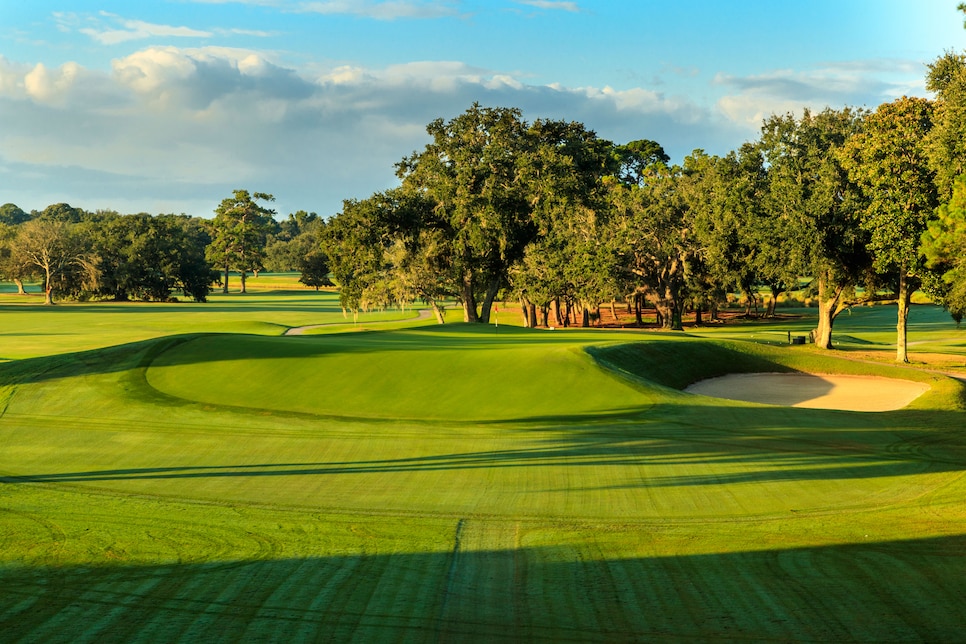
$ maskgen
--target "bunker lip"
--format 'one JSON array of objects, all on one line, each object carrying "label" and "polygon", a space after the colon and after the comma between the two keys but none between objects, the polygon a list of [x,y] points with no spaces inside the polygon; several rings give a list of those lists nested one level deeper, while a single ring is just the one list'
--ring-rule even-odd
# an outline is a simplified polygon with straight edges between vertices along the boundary
[{"label": "bunker lip", "polygon": [[926,384],[907,380],[870,376],[829,374],[789,373],[748,373],[728,375],[700,381],[687,387],[685,392],[712,397],[756,403],[804,408],[875,412],[898,410],[906,406],[931,388]]}]

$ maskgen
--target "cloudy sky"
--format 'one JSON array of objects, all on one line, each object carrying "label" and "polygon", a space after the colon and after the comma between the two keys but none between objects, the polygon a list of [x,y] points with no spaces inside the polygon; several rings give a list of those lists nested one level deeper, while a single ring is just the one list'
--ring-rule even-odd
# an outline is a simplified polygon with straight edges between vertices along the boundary
[{"label": "cloudy sky", "polygon": [[280,218],[301,208],[327,216],[339,211],[344,198],[362,198],[396,184],[393,164],[428,142],[424,126],[435,118],[453,118],[474,103],[521,108],[526,119],[554,118],[578,121],[618,144],[643,137],[659,141],[677,163],[695,147],[721,155],[756,137],[764,116],[812,107],[875,106],[904,94],[924,96],[924,66],[947,50],[966,47],[958,0],[689,0],[239,0],[0,0],[0,204],[11,202],[28,211],[63,201],[89,210],[207,215],[236,188],[273,193]]}]

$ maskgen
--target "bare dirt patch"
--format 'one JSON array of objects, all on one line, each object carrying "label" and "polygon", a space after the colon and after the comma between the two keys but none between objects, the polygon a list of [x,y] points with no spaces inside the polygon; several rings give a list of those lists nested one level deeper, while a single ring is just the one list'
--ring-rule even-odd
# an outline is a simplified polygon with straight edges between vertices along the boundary
[{"label": "bare dirt patch", "polygon": [[754,373],[750,374],[735,374],[701,381],[686,388],[687,392],[712,397],[783,406],[854,411],[889,411],[903,408],[928,390],[929,386],[923,383],[898,379],[864,376],[793,373]]}]

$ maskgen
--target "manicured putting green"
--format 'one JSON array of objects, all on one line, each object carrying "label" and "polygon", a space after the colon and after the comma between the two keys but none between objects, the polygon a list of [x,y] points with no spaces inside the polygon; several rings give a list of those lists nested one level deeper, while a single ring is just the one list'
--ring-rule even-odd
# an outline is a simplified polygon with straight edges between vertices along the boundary
[{"label": "manicured putting green", "polygon": [[462,338],[430,330],[288,338],[241,336],[200,337],[166,351],[152,362],[146,377],[151,386],[166,394],[190,401],[323,415],[365,418],[485,421],[616,414],[640,411],[654,399],[598,367],[584,351],[572,345],[542,341],[539,335],[510,330],[501,336],[468,335]]}]

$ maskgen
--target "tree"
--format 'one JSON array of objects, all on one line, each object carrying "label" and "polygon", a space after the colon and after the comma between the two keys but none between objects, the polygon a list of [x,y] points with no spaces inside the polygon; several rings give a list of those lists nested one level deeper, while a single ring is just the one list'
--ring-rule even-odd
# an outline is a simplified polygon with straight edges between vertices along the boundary
[{"label": "tree", "polygon": [[681,191],[683,168],[676,166],[670,168],[660,162],[648,169],[642,185],[613,184],[611,196],[618,247],[623,248],[622,261],[628,272],[636,277],[647,292],[653,296],[661,325],[672,330],[682,330],[687,274],[697,249],[693,235],[692,214]]},{"label": "tree", "polygon": [[301,275],[298,281],[307,286],[312,287],[317,291],[324,286],[333,286],[332,281],[328,278],[330,271],[328,256],[320,250],[316,250],[309,253],[302,258],[300,266]]},{"label": "tree", "polygon": [[954,183],[951,200],[937,209],[935,218],[928,222],[921,238],[921,250],[924,256],[926,266],[940,275],[941,287],[938,299],[950,312],[958,324],[966,314],[966,175],[959,177]]},{"label": "tree", "polygon": [[267,234],[273,221],[275,211],[258,205],[256,201],[275,201],[271,194],[256,192],[252,194],[244,190],[235,190],[233,196],[223,200],[215,210],[215,218],[211,221],[212,241],[208,248],[208,257],[213,263],[224,267],[224,277],[223,292],[228,293],[229,272],[233,269],[240,272],[241,292],[245,294],[247,273],[260,270],[263,260]]},{"label": "tree", "polygon": [[381,193],[377,193],[364,200],[344,200],[342,211],[330,219],[322,235],[321,245],[328,250],[331,271],[339,287],[340,303],[344,311],[358,311],[362,306],[365,291],[381,280],[386,278],[386,252],[391,243],[388,218],[395,207],[394,200],[401,190],[397,189]]},{"label": "tree", "polygon": [[88,253],[86,244],[74,226],[64,221],[50,220],[30,220],[21,225],[13,245],[13,256],[21,265],[35,268],[44,277],[45,304],[54,305],[54,293],[96,287],[97,271],[93,259]]},{"label": "tree", "polygon": [[878,273],[898,274],[897,362],[908,362],[907,325],[911,295],[919,285],[918,277],[925,270],[920,258],[920,240],[938,203],[933,171],[929,168],[925,143],[932,126],[933,105],[928,99],[904,97],[884,104],[866,118],[863,131],[853,136],[842,149],[842,159],[851,177],[865,193],[867,204],[861,220],[862,227],[870,233],[869,245]]},{"label": "tree", "polygon": [[939,199],[946,202],[950,198],[955,180],[966,172],[966,54],[948,52],[927,67],[926,88],[936,95],[933,118],[933,125],[926,140],[931,167],[935,175]]},{"label": "tree", "polygon": [[781,221],[784,262],[794,267],[796,274],[812,279],[818,294],[819,317],[817,327],[812,333],[816,346],[832,349],[832,329],[836,316],[849,306],[856,290],[871,269],[871,260],[866,250],[867,234],[860,226],[860,215],[864,209],[860,191],[849,179],[836,153],[852,135],[860,130],[864,113],[846,108],[839,111],[828,109],[816,114],[806,109],[799,120],[790,114],[770,117],[763,124],[760,144],[768,169],[768,190],[764,200],[769,219]]},{"label": "tree", "polygon": [[57,203],[49,206],[36,216],[39,218],[70,223],[79,223],[85,219],[88,213],[80,208],[73,207],[66,203]]},{"label": "tree", "polygon": [[662,146],[653,140],[641,139],[622,145],[615,146],[614,151],[618,167],[617,172],[618,179],[627,184],[639,185],[643,183],[647,169],[656,164],[667,164],[671,158],[666,154]]},{"label": "tree", "polygon": [[101,213],[99,219],[86,223],[99,273],[97,292],[118,301],[133,299],[149,301],[164,301],[170,298],[173,290],[178,289],[197,301],[205,301],[213,282],[219,278],[205,258],[205,249],[210,240],[200,220],[182,215],[120,215],[116,213]]},{"label": "tree", "polygon": [[10,225],[18,225],[30,219],[30,216],[17,206],[11,203],[8,203],[0,206],[0,223]]},{"label": "tree", "polygon": [[15,252],[18,227],[0,222],[0,277],[14,282],[18,290],[18,294],[25,295],[24,280],[28,279],[37,271],[36,267],[26,263],[24,257],[20,254]]},{"label": "tree", "polygon": [[320,235],[325,222],[314,213],[308,213],[300,210],[278,224],[277,233],[269,235],[265,250],[264,267],[268,270],[274,272],[301,271],[306,258],[318,250]]},{"label": "tree", "polygon": [[535,232],[520,258],[511,266],[509,282],[520,299],[526,326],[537,326],[536,308],[542,309],[545,325],[549,306],[554,306],[558,324],[569,324],[571,313],[577,314],[581,326],[589,325],[590,309],[599,307],[600,302],[618,297],[617,272],[614,267],[615,257],[606,242],[608,211],[602,177],[614,175],[615,146],[578,123],[538,119],[526,132],[532,143],[518,158],[519,180],[528,202]]},{"label": "tree", "polygon": [[524,249],[535,233],[525,189],[520,177],[518,162],[531,143],[519,109],[501,108],[486,108],[475,103],[470,109],[449,122],[437,118],[426,127],[432,142],[397,165],[397,172],[406,190],[417,192],[432,202],[432,213],[424,224],[445,237],[445,243],[451,250],[452,268],[467,322],[488,322],[492,303],[500,288],[505,285],[509,267],[522,256]]}]

